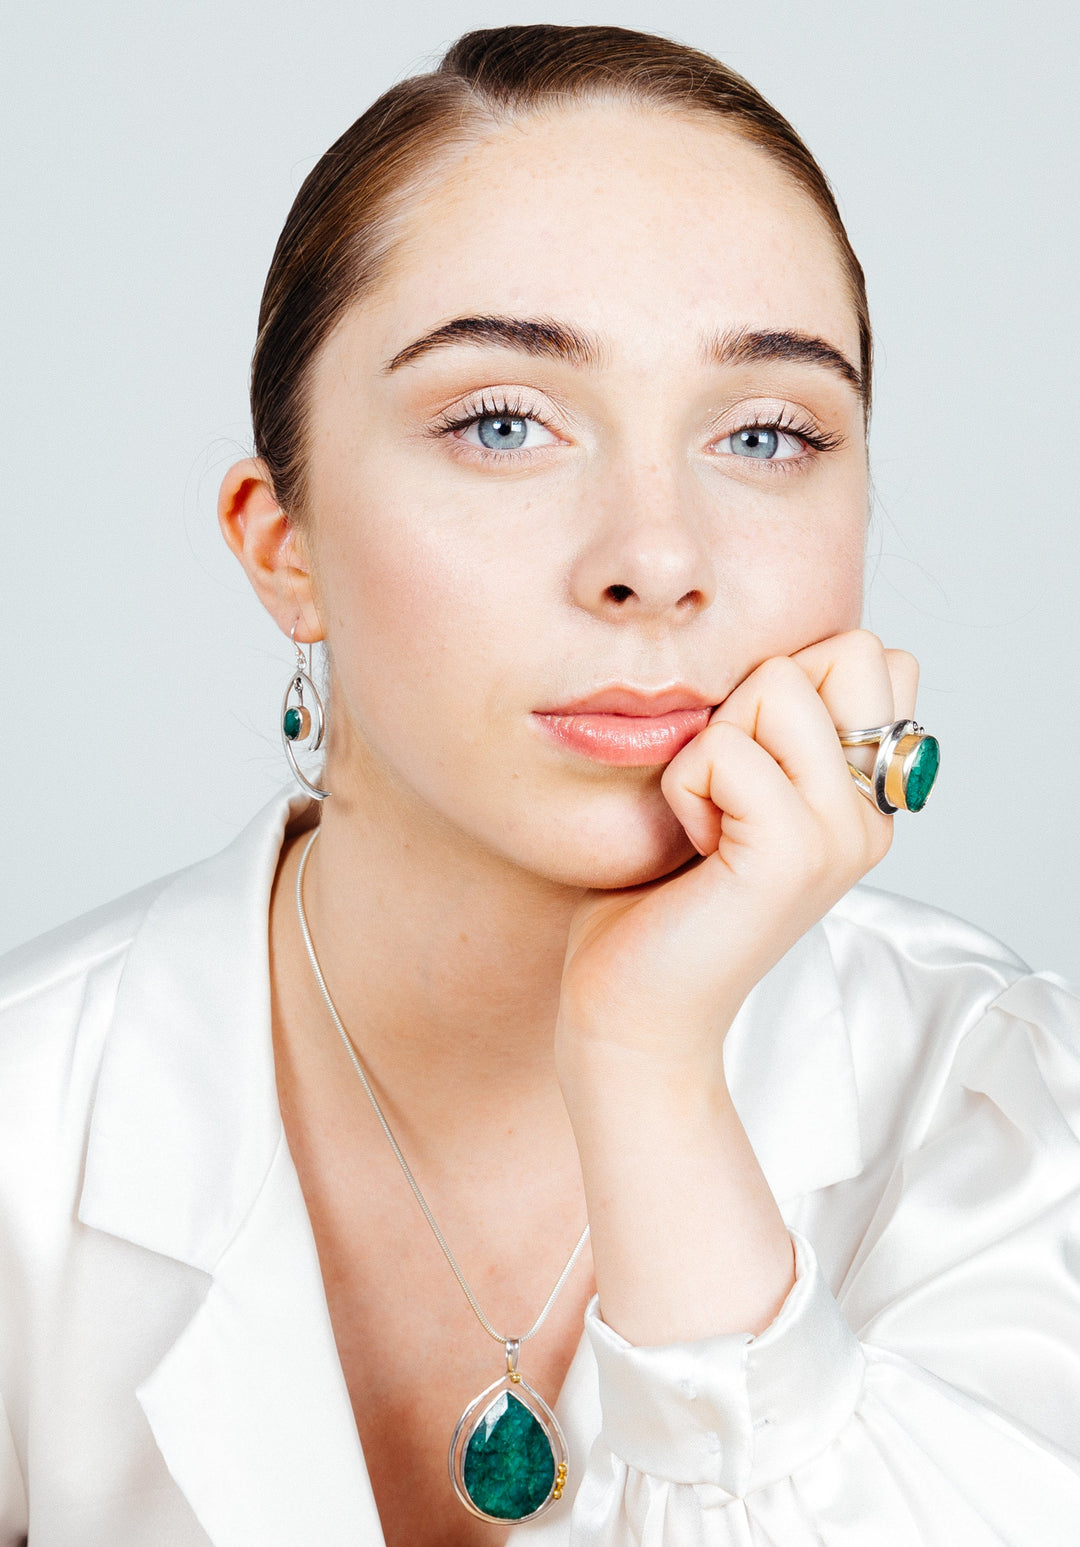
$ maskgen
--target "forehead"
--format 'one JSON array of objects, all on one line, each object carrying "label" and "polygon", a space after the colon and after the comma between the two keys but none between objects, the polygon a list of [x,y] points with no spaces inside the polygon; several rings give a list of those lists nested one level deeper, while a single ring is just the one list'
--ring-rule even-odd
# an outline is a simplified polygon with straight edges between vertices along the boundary
[{"label": "forehead", "polygon": [[720,122],[623,103],[593,103],[534,114],[492,130],[436,167],[436,176],[406,209],[389,268],[363,308],[389,354],[404,324],[411,335],[446,317],[487,313],[558,317],[607,339],[619,353],[645,361],[729,328],[791,329],[819,335],[857,360],[858,326],[835,238],[813,201],[771,157]]}]

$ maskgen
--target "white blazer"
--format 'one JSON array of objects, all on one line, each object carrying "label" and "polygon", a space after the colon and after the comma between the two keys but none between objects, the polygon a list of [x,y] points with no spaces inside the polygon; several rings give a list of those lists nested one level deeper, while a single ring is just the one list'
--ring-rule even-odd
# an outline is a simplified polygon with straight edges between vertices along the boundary
[{"label": "white blazer", "polygon": [[[568,1494],[543,1517],[510,1530],[513,1546],[782,1547],[1075,1547],[1080,1540],[1080,1067],[1080,1005],[973,928],[922,906],[858,887],[753,992],[730,1033],[726,1053],[733,1095],[796,1241],[798,1280],[776,1321],[757,1338],[737,1334],[666,1347],[632,1348],[600,1320],[595,1301],[557,1407],[571,1454]],[[13,953],[0,970],[0,1547],[260,1547],[378,1547],[382,1536],[330,1325],[314,1243],[277,1105],[271,1041],[267,941],[268,897],[286,822],[306,819],[303,800],[280,797],[223,853]]]}]

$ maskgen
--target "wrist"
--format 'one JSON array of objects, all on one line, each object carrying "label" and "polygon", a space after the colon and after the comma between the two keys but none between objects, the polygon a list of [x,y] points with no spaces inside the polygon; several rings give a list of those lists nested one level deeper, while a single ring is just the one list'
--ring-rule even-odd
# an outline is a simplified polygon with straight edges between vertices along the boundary
[{"label": "wrist", "polygon": [[567,1104],[578,1147],[592,1235],[593,1258],[602,1317],[633,1344],[680,1342],[722,1332],[758,1333],[773,1320],[791,1285],[793,1257],[788,1231],[732,1102],[725,1080],[632,1079],[624,1073],[570,1087]]},{"label": "wrist", "polygon": [[561,1024],[555,1040],[555,1065],[563,1096],[573,1119],[575,1108],[597,1115],[607,1111],[619,1114],[624,1122],[628,1113],[649,1114],[660,1120],[666,1113],[685,1121],[695,1112],[710,1120],[731,1106],[723,1059],[724,1026],[713,1025],[698,1035],[687,1039],[685,1026],[654,1034],[648,1047],[621,1034],[612,1037],[592,1031],[584,1035]]}]

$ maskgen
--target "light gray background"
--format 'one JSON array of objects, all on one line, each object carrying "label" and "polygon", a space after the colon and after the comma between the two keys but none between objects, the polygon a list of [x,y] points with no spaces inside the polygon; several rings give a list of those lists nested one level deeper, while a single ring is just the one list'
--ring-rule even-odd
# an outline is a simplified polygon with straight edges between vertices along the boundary
[{"label": "light gray background", "polygon": [[1077,342],[1076,87],[1080,8],[1038,0],[871,4],[848,0],[783,3],[464,3],[202,0],[173,4],[8,0],[4,30],[3,482],[3,831],[0,948],[222,846],[284,779],[275,718],[291,655],[218,538],[213,503],[224,466],[250,449],[245,386],[261,285],[277,233],[301,179],[328,144],[392,81],[421,67],[462,29],[511,21],[604,21],[665,31],[716,53],[755,82],[800,129],[831,177],[868,278],[879,347],[873,449],[877,497],[867,623],[924,661],[923,717],[945,744],[943,783],[920,819],[900,819],[894,849],[875,879],[987,925],[1033,962],[1080,979],[1077,661]]}]

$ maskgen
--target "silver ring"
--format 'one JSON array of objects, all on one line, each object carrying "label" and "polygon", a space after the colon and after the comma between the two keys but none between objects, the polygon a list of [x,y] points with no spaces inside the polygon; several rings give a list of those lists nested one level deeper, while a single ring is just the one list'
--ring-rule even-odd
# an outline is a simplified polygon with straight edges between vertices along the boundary
[{"label": "silver ring", "polygon": [[913,720],[907,719],[868,729],[838,731],[839,740],[843,747],[877,746],[873,770],[869,777],[849,762],[848,766],[856,786],[883,814],[891,815],[900,810],[915,812],[922,810],[935,784],[940,764],[940,747],[938,741]]}]

